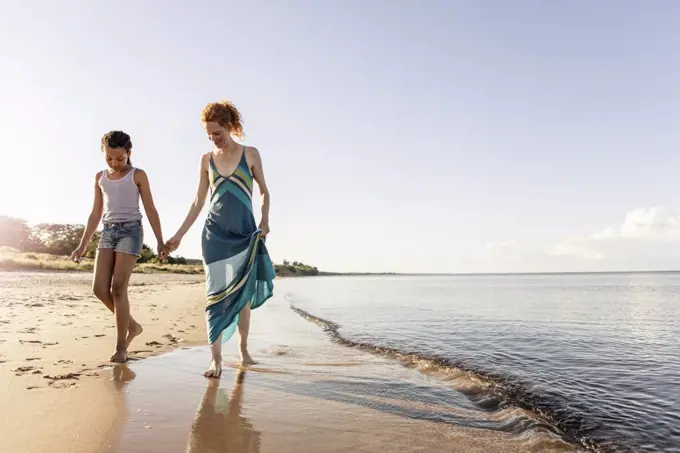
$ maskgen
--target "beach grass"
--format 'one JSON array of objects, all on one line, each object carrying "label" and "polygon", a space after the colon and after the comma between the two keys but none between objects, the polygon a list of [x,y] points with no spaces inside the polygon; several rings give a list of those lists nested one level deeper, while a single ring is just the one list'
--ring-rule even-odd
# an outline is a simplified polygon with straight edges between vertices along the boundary
[{"label": "beach grass", "polygon": [[[4,247],[0,249],[0,271],[29,271],[33,270],[56,271],[75,271],[92,272],[94,265],[94,260],[85,258],[79,263],[72,262],[69,257],[42,253],[23,253],[11,248]],[[204,273],[203,266],[199,264],[182,264],[138,263],[133,271],[136,273],[162,273],[185,274],[193,275]]]}]

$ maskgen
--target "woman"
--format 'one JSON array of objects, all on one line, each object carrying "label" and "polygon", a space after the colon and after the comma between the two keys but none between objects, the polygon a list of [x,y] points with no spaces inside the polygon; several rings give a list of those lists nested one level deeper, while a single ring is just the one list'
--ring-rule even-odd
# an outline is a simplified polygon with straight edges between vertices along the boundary
[{"label": "woman", "polygon": [[[250,310],[260,306],[272,296],[275,272],[263,241],[269,232],[269,216],[270,196],[265,181],[261,158],[257,149],[238,144],[231,136],[244,137],[241,116],[232,103],[225,101],[207,104],[202,113],[202,123],[215,149],[203,155],[200,162],[199,183],[198,191],[184,222],[177,232],[166,244],[169,251],[177,250],[183,237],[197,219],[204,205],[209,188],[211,193],[209,211],[202,234],[202,252],[206,276],[207,307],[206,312],[208,335],[212,356],[212,363],[204,375],[208,377],[219,377],[221,373],[221,344],[231,337],[238,325],[242,365],[255,364],[248,351],[247,343],[250,320]],[[252,204],[253,180],[258,185],[262,200],[260,225],[256,227]]]}]

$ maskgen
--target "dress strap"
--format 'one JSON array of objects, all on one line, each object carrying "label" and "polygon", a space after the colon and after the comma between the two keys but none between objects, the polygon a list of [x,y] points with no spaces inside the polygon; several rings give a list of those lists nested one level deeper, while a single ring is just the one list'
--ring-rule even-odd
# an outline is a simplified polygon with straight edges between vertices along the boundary
[{"label": "dress strap", "polygon": [[242,149],[242,153],[241,158],[239,164],[239,166],[241,166],[246,169],[249,169],[246,157],[246,146],[244,145]]}]

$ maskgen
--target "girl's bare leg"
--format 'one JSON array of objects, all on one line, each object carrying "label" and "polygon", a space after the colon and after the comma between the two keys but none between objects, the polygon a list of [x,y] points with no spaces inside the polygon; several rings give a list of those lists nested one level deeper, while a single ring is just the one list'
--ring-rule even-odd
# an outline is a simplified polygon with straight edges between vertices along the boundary
[{"label": "girl's bare leg", "polygon": [[242,365],[252,365],[256,363],[250,355],[247,348],[248,344],[248,338],[250,323],[250,316],[251,312],[250,303],[248,303],[242,310],[239,316],[239,320],[238,327],[240,339],[240,352],[242,361]]},{"label": "girl's bare leg", "polygon": [[132,272],[137,260],[137,256],[123,253],[116,253],[113,273],[111,285],[111,294],[113,298],[115,312],[117,333],[116,346],[116,350],[109,360],[120,363],[127,361],[128,332],[130,325],[130,312],[128,296],[128,285]]},{"label": "girl's bare leg", "polygon": [[[115,253],[113,249],[101,249],[97,251],[95,262],[95,269],[93,281],[93,291],[96,297],[113,313],[115,313],[115,307],[113,297],[111,293],[112,280],[114,269],[115,258]],[[128,347],[133,338],[139,335],[143,330],[141,325],[131,316],[130,317],[127,338],[127,345]]]},{"label": "girl's bare leg", "polygon": [[212,360],[210,367],[204,372],[204,377],[218,378],[221,376],[222,368],[222,358],[221,353],[222,337],[221,333],[218,338],[210,345],[211,350]]}]

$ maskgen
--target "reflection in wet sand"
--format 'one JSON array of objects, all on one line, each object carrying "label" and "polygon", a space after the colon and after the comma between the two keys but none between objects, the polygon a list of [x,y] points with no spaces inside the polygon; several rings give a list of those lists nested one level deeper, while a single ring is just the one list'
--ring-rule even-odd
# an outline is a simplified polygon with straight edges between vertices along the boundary
[{"label": "reflection in wet sand", "polygon": [[136,377],[136,373],[125,364],[118,364],[113,367],[113,375],[112,379],[117,390],[122,390],[126,384],[130,382]]},{"label": "reflection in wet sand", "polygon": [[260,432],[255,430],[249,420],[241,415],[245,373],[245,371],[240,371],[236,376],[230,399],[226,394],[224,390],[219,388],[219,380],[210,379],[196,415],[191,431],[187,453],[200,453],[229,451],[235,453],[260,453]]}]

